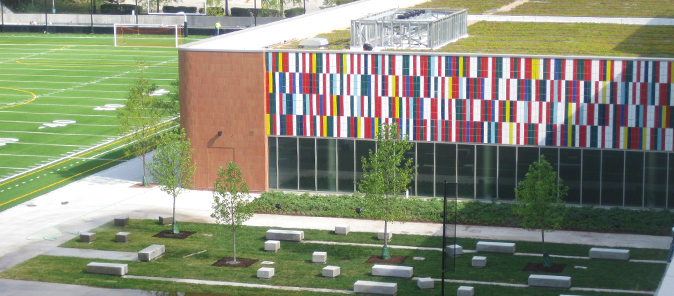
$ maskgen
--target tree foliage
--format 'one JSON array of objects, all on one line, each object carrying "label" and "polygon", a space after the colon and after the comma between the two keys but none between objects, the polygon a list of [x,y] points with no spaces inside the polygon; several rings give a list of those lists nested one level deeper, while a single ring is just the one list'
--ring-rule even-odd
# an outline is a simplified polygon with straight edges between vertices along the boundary
[{"label": "tree foliage", "polygon": [[172,230],[174,234],[178,233],[177,220],[175,216],[175,205],[177,197],[183,190],[193,188],[192,178],[196,170],[196,166],[192,160],[192,149],[189,141],[186,137],[184,129],[180,129],[177,133],[173,131],[162,134],[160,138],[160,144],[154,154],[152,160],[149,164],[150,174],[161,190],[173,197],[173,214],[174,220]]},{"label": "tree foliage", "polygon": [[218,173],[218,177],[215,183],[213,191],[213,197],[214,201],[212,206],[213,210],[211,217],[216,219],[216,223],[231,227],[233,241],[233,264],[238,263],[236,259],[236,227],[240,225],[251,218],[253,214],[252,208],[249,206],[250,200],[248,185],[243,178],[240,170],[234,162],[228,162],[226,170],[219,166]]},{"label": "tree foliage", "polygon": [[[396,123],[381,125],[377,134],[377,149],[374,153],[371,149],[367,158],[362,158],[363,175],[359,183],[359,190],[364,193],[367,206],[366,209],[373,218],[385,221],[384,228],[386,236],[388,234],[388,223],[402,219],[406,216],[406,209],[400,205],[401,196],[408,188],[409,183],[413,180],[416,167],[412,158],[406,158],[405,153],[411,149],[413,144],[401,136]],[[388,240],[385,240],[382,256],[387,257]]]},{"label": "tree foliage", "polygon": [[[560,228],[567,211],[563,198],[567,196],[568,187],[564,186],[562,180],[553,169],[550,163],[546,161],[544,156],[540,155],[540,160],[530,165],[528,171],[523,180],[519,182],[515,191],[517,204],[514,210],[517,215],[522,218],[521,226],[528,230],[534,230],[541,229],[542,241],[542,253],[546,256],[544,235],[546,231],[553,231]],[[545,263],[549,266],[549,261]]]},{"label": "tree foliage", "polygon": [[117,114],[119,123],[119,131],[122,136],[127,135],[127,144],[125,148],[125,152],[126,156],[141,157],[143,168],[143,186],[147,185],[146,160],[145,155],[154,149],[160,139],[156,136],[157,131],[155,130],[165,116],[170,115],[176,115],[179,111],[179,95],[177,92],[169,94],[169,99],[167,100],[152,94],[157,90],[157,86],[144,76],[145,63],[139,61],[140,75],[129,89],[124,107],[119,109]]},{"label": "tree foliage", "polygon": [[[267,16],[271,16],[284,17],[285,15],[285,7],[289,5],[299,5],[303,3],[302,0],[262,0],[262,10]],[[278,13],[278,15],[275,14]]]}]

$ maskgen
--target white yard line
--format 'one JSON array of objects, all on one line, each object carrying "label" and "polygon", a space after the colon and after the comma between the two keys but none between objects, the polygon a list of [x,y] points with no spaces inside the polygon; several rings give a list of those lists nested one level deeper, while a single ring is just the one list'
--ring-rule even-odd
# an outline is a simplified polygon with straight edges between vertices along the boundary
[{"label": "white yard line", "polygon": [[[49,135],[68,136],[77,136],[98,137],[115,137],[118,135],[112,135],[90,134],[83,134],[69,133],[47,132],[40,132],[22,131],[18,131],[0,130],[0,133],[16,133],[37,134]],[[12,145],[17,144],[27,144],[24,142],[14,142],[16,143],[12,143]],[[39,143],[32,143],[35,144],[41,144]]]},{"label": "white yard line", "polygon": [[[102,117],[117,118],[117,116],[115,115],[102,115],[82,114],[75,114],[55,113],[42,113],[36,112],[16,111],[0,110],[0,113],[9,113],[22,114],[43,115],[53,115],[72,116],[93,117]],[[103,112],[107,112],[105,111],[100,111]]]}]

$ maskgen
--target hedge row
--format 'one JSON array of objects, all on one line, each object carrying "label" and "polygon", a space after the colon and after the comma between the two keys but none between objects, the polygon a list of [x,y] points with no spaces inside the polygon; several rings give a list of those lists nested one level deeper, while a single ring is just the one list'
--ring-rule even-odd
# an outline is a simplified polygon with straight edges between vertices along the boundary
[{"label": "hedge row", "polygon": [[[592,206],[576,207],[570,206],[561,229],[584,231],[630,233],[657,235],[670,235],[672,226],[674,226],[674,213],[668,210],[636,210],[621,208],[596,208]],[[259,213],[272,213],[313,216],[361,218],[370,218],[366,204],[362,196],[357,194],[351,195],[313,195],[306,193],[299,195],[291,193],[275,192],[266,192],[253,203],[254,210]],[[457,209],[457,224],[520,227],[520,220],[513,212],[514,203],[507,203],[472,201],[458,202]],[[442,199],[423,199],[412,197],[404,201],[402,208],[407,209],[407,221],[441,222]],[[452,203],[448,203],[448,211],[452,212]],[[356,208],[362,208],[361,214],[356,213]],[[276,209],[275,204],[281,204],[281,210]]]},{"label": "hedge row", "polygon": [[163,6],[162,11],[165,13],[176,13],[180,12],[191,13],[196,13],[198,9],[196,8],[198,7],[178,6]]},{"label": "hedge row", "polygon": [[137,5],[125,4],[103,4],[100,6],[100,10],[101,14],[105,14],[126,15],[130,15],[135,9],[136,14],[138,14],[142,13],[142,7],[136,6]]},{"label": "hedge row", "polygon": [[[273,16],[271,17],[280,15],[280,13],[278,10],[264,9],[260,9],[232,7],[230,10],[230,15],[233,16],[246,17],[253,16],[256,11],[258,16],[262,17]],[[304,13],[304,9],[300,7],[298,8],[293,8],[284,10],[285,17],[293,17]]]}]

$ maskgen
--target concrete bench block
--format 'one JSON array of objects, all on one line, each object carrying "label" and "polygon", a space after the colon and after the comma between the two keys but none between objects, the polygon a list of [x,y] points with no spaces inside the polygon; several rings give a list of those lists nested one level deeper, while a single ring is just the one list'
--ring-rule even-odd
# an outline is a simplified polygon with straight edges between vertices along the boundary
[{"label": "concrete bench block", "polygon": [[385,240],[385,239],[389,241],[392,239],[392,233],[389,229],[388,234],[387,232],[385,236],[385,233],[383,229],[378,232],[378,239],[381,240]]},{"label": "concrete bench block", "polygon": [[115,236],[115,242],[119,242],[126,243],[129,241],[130,233],[128,232],[117,232]]},{"label": "concrete bench block", "polygon": [[277,252],[280,248],[280,241],[276,240],[269,240],[264,243],[264,247],[265,251],[270,252]]},{"label": "concrete bench block", "polygon": [[334,278],[340,275],[341,271],[341,268],[338,266],[327,266],[322,269],[322,275],[323,277]]},{"label": "concrete bench block", "polygon": [[165,245],[154,244],[149,246],[138,252],[138,258],[140,261],[147,262],[154,260],[164,255],[165,251]]},{"label": "concrete bench block", "polygon": [[354,292],[357,293],[369,294],[388,295],[395,295],[397,292],[397,283],[376,282],[370,281],[365,281],[359,280],[354,283]]},{"label": "concrete bench block", "polygon": [[470,286],[460,286],[457,290],[457,296],[473,296],[474,294],[474,287]]},{"label": "concrete bench block", "polygon": [[373,276],[391,277],[402,278],[412,278],[413,274],[413,267],[406,266],[384,265],[374,265],[371,270]]},{"label": "concrete bench block", "polygon": [[461,256],[463,253],[463,247],[459,245],[453,244],[455,245],[447,245],[445,249],[446,252],[448,256],[453,258]]},{"label": "concrete bench block", "polygon": [[129,223],[129,217],[118,217],[114,219],[114,226],[121,227],[127,226]]},{"label": "concrete bench block", "polygon": [[512,254],[516,251],[515,243],[490,242],[480,241],[477,243],[476,250],[480,252],[503,253]]},{"label": "concrete bench block", "polygon": [[262,267],[257,270],[257,277],[261,279],[271,279],[274,275],[274,268],[268,267]]},{"label": "concrete bench block", "polygon": [[269,229],[266,233],[266,239],[269,240],[290,241],[301,242],[304,238],[304,231],[288,230],[281,230]]},{"label": "concrete bench block", "polygon": [[571,288],[571,277],[565,276],[559,276],[541,275],[531,274],[528,279],[528,285],[531,286],[541,287],[560,288]]},{"label": "concrete bench block", "polygon": [[417,286],[421,289],[433,289],[434,287],[434,281],[432,278],[428,277],[424,278],[418,278],[417,281]]},{"label": "concrete bench block", "polygon": [[174,221],[173,216],[159,216],[159,224],[164,225],[173,224]]},{"label": "concrete bench block", "polygon": [[348,225],[338,225],[336,226],[335,227],[335,234],[340,235],[348,235],[348,234],[350,231],[350,226]]},{"label": "concrete bench block", "polygon": [[327,260],[327,252],[313,252],[312,257],[312,263],[318,263],[325,264]]},{"label": "concrete bench block", "polygon": [[475,268],[483,268],[486,266],[487,262],[487,257],[481,256],[474,256],[472,259],[472,267]]},{"label": "concrete bench block", "polygon": [[630,250],[624,249],[620,249],[598,248],[591,248],[589,252],[589,257],[592,259],[599,259],[622,260],[629,260],[630,254]]},{"label": "concrete bench block", "polygon": [[128,273],[128,264],[110,263],[94,262],[90,262],[87,266],[87,273],[101,274],[110,275],[122,276]]},{"label": "concrete bench block", "polygon": [[96,233],[88,232],[82,232],[84,233],[80,233],[80,240],[81,242],[90,243],[94,242],[96,239]]}]

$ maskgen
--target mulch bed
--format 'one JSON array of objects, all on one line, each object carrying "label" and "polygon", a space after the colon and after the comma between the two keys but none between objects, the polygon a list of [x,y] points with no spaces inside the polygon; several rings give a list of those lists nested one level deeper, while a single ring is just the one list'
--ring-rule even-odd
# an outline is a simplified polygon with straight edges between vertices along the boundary
[{"label": "mulch bed", "polygon": [[158,185],[154,183],[149,183],[148,186],[143,186],[142,183],[136,183],[129,187],[134,188],[152,188],[156,186]]},{"label": "mulch bed", "polygon": [[165,238],[184,239],[190,236],[196,232],[182,231],[181,231],[177,234],[173,234],[171,230],[165,230],[160,232],[152,237]]},{"label": "mulch bed", "polygon": [[552,267],[544,267],[544,263],[528,263],[523,269],[523,271],[545,272],[548,273],[560,273],[565,269],[566,265],[567,264],[553,264]]},{"label": "mulch bed", "polygon": [[255,259],[237,258],[238,264],[229,264],[228,262],[233,260],[233,258],[231,257],[224,257],[211,265],[213,266],[217,266],[238,267],[248,267],[258,261],[259,260]]},{"label": "mulch bed", "polygon": [[409,257],[407,256],[403,256],[391,255],[391,259],[386,260],[386,259],[381,258],[383,257],[379,255],[373,255],[364,263],[378,263],[397,264],[401,264]]}]

